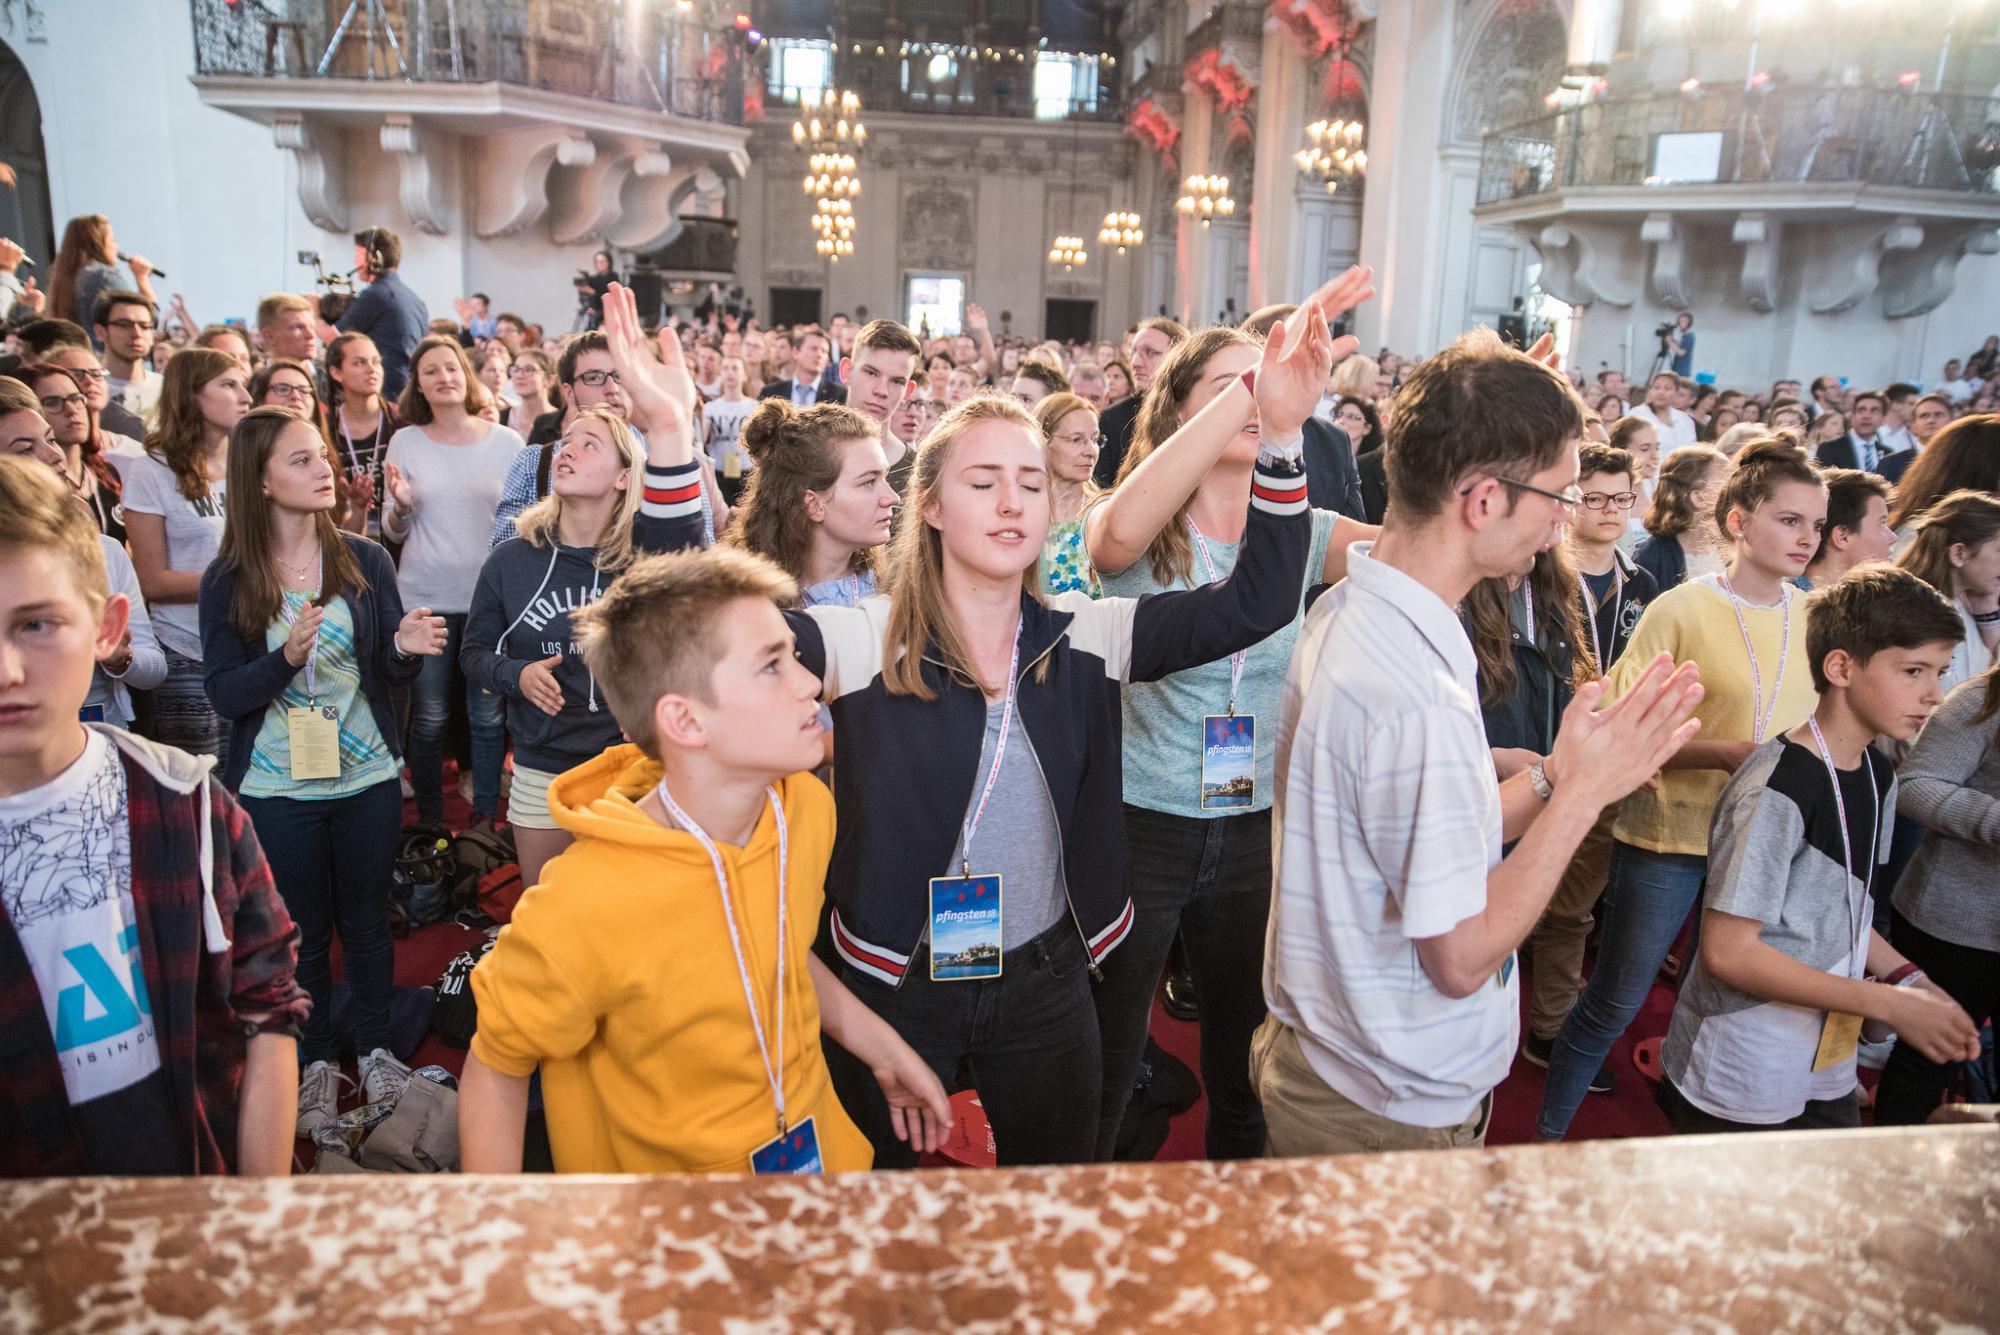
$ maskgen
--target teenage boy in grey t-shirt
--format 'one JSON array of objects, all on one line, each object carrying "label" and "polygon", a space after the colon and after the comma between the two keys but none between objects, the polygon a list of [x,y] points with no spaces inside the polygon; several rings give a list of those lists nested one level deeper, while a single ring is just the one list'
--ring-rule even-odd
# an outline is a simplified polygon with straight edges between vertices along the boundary
[{"label": "teenage boy in grey t-shirt", "polygon": [[1761,745],[1736,772],[1718,800],[1713,819],[1700,948],[1692,975],[1679,997],[1661,1055],[1666,1074],[1656,1096],[1676,1132],[1853,1127],[1860,1121],[1855,1056],[1865,1022],[1893,1031],[1936,1061],[1971,1059],[1978,1051],[1978,1032],[1962,1010],[1872,929],[1875,870],[1889,858],[1895,795],[1894,770],[1869,744],[1877,735],[1908,741],[1941,698],[1939,683],[1961,630],[1956,611],[1919,578],[1896,568],[1870,566],[1813,594],[1806,643],[1820,704],[1806,723]]}]

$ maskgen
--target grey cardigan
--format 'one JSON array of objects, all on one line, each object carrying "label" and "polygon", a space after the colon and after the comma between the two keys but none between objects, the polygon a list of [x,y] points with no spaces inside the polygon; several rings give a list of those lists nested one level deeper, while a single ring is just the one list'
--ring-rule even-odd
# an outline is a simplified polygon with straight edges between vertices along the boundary
[{"label": "grey cardigan", "polygon": [[1954,688],[1924,728],[1900,770],[1900,812],[1927,827],[1920,847],[1900,880],[1893,899],[1895,910],[1926,934],[1966,947],[2000,953],[2000,718],[1973,723],[1984,699],[1988,678],[1983,674]]}]

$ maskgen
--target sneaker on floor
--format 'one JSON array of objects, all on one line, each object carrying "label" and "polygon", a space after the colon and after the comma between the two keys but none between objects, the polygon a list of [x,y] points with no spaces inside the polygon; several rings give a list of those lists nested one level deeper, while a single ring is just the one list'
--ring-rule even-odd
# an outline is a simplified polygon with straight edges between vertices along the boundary
[{"label": "sneaker on floor", "polygon": [[411,1069],[383,1048],[378,1048],[360,1058],[359,1067],[363,1092],[367,1103],[395,1102],[411,1079]]},{"label": "sneaker on floor", "polygon": [[472,775],[468,772],[460,775],[457,786],[461,799],[469,805],[473,800],[474,792]]},{"label": "sneaker on floor", "polygon": [[336,1115],[342,1087],[349,1083],[333,1062],[315,1061],[306,1065],[299,1078],[296,1128],[297,1137],[309,1139]]},{"label": "sneaker on floor", "polygon": [[[1532,1064],[1545,1069],[1549,1067],[1554,1039],[1529,1035],[1523,1043],[1522,1056]],[[1589,1093],[1610,1093],[1616,1088],[1616,1079],[1608,1064],[1601,1066],[1589,1084]]]},{"label": "sneaker on floor", "polygon": [[404,801],[414,800],[415,790],[409,777],[405,774],[399,777],[399,783],[401,796]]}]

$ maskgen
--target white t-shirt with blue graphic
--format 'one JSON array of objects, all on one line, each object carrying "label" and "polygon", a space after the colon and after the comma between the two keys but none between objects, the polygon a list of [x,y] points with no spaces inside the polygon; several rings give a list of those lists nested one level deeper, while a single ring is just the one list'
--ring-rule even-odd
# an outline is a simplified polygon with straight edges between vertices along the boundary
[{"label": "white t-shirt with blue graphic", "polygon": [[161,1067],[156,1028],[141,964],[135,903],[131,891],[131,855],[125,775],[113,745],[93,729],[81,757],[52,782],[0,801],[0,895],[40,990],[72,1107],[144,1081]]}]

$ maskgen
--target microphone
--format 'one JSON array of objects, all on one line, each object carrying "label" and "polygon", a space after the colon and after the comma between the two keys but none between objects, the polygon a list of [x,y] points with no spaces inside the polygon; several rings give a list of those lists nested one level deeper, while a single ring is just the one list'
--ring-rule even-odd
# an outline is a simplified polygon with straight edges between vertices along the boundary
[{"label": "microphone", "polygon": [[[151,276],[158,277],[163,279],[167,277],[164,271],[156,267],[149,270]],[[117,252],[117,258],[121,261],[129,264],[131,256],[121,250]]]}]

